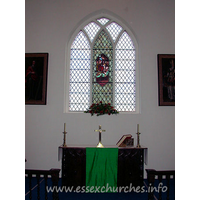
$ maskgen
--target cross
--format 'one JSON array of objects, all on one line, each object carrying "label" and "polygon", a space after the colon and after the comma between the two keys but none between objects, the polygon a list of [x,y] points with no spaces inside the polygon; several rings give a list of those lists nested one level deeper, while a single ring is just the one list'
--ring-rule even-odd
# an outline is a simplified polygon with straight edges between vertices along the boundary
[{"label": "cross", "polygon": [[99,132],[99,144],[98,142],[97,147],[104,147],[102,143],[101,142],[101,133],[106,131],[107,130],[102,130],[101,127],[101,125],[99,125],[99,130],[94,130],[95,132]]}]

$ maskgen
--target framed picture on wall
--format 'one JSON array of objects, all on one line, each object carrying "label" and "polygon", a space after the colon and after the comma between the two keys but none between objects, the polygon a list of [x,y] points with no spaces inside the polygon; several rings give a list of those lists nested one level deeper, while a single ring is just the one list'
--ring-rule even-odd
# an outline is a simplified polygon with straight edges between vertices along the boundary
[{"label": "framed picture on wall", "polygon": [[25,53],[25,104],[46,105],[47,85],[47,81],[48,61],[48,53]]},{"label": "framed picture on wall", "polygon": [[175,106],[175,54],[159,54],[157,55],[158,65],[158,84],[159,102],[159,106]]}]

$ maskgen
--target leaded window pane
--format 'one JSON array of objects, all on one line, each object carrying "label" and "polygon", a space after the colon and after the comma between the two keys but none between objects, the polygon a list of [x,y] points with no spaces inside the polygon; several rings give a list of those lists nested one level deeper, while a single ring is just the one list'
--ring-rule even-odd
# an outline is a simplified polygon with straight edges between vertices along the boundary
[{"label": "leaded window pane", "polygon": [[116,63],[115,70],[115,106],[117,110],[122,111],[135,111],[135,49],[132,41],[129,36],[125,31],[121,36],[117,44],[115,54],[115,59]]},{"label": "leaded window pane", "polygon": [[85,25],[84,29],[87,33],[91,41],[92,42],[97,33],[100,29],[100,28],[96,23],[92,22],[90,23],[86,26]]},{"label": "leaded window pane", "polygon": [[131,50],[135,49],[134,45],[130,37],[127,33],[128,32],[124,32],[121,36],[117,44],[117,47],[115,48],[123,50],[124,49],[131,49]]},{"label": "leaded window pane", "polygon": [[114,41],[115,42],[119,34],[122,30],[122,29],[123,28],[116,23],[114,22],[112,23],[106,27],[106,28],[110,34],[112,38]]},{"label": "leaded window pane", "polygon": [[133,59],[126,60],[122,59],[124,60],[117,59],[119,60],[115,60],[115,69],[118,70],[123,70],[125,65],[126,67],[127,65],[126,69],[128,70],[131,70],[135,68],[135,60]]},{"label": "leaded window pane", "polygon": [[[84,27],[78,34],[71,45],[70,60],[70,69],[69,73],[70,77],[69,82],[69,111],[85,111],[93,103],[97,103],[101,101],[104,103],[111,103],[119,111],[135,111],[136,103],[135,104],[136,95],[135,65],[136,59],[134,43],[126,31],[122,32],[123,28],[114,21],[105,28],[104,26],[111,20],[103,17],[97,19],[96,23],[93,21]],[[112,45],[117,41],[114,51]],[[90,41],[92,46],[90,48]]]},{"label": "leaded window pane", "polygon": [[90,46],[88,41],[87,38],[81,30],[77,36],[72,44],[71,48],[70,65],[70,84],[69,97],[70,95],[69,102],[69,110],[72,111],[84,111],[86,107],[88,107],[90,103],[90,59],[91,55]]},{"label": "leaded window pane", "polygon": [[90,49],[90,46],[86,36],[85,35],[81,30],[76,37],[74,41],[71,46],[71,50],[74,49]]},{"label": "leaded window pane", "polygon": [[104,25],[110,20],[106,18],[101,18],[96,20],[103,25]]},{"label": "leaded window pane", "polygon": [[76,59],[78,60],[73,59],[71,60],[70,61],[71,70],[74,69],[86,69],[90,70],[90,59],[84,60],[82,60],[78,59],[80,60]]},{"label": "leaded window pane", "polygon": [[105,31],[103,30],[99,35],[94,44],[93,51],[93,72],[92,83],[93,81],[92,88],[92,103],[98,103],[100,100],[104,103],[113,103],[113,54],[113,50],[112,43],[109,37]]}]

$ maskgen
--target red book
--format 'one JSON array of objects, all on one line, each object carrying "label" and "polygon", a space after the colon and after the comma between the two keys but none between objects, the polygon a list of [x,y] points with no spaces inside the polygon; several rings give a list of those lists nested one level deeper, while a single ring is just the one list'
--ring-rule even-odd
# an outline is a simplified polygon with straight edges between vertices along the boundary
[{"label": "red book", "polygon": [[130,134],[126,134],[125,136],[124,134],[116,144],[118,147],[122,147],[126,146],[124,143],[126,139],[128,139],[132,138],[132,135]]}]

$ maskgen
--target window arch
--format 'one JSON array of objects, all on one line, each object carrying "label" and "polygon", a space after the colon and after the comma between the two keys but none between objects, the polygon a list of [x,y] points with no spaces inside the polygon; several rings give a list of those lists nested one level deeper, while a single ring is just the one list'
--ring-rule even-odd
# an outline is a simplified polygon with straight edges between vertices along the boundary
[{"label": "window arch", "polygon": [[137,112],[138,104],[138,92],[136,88],[138,89],[138,80],[136,79],[137,57],[137,45],[132,33],[123,23],[119,23],[111,17],[96,17],[84,25],[80,26],[77,35],[72,40],[70,47],[69,87],[68,100],[67,106],[69,111],[74,112],[85,111],[93,103],[97,103],[101,101],[105,103],[111,103],[118,111],[125,112]]}]

